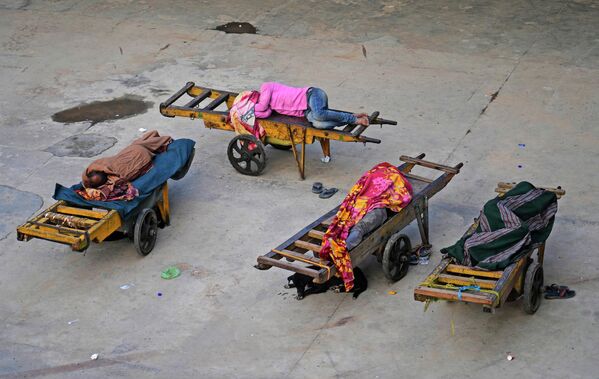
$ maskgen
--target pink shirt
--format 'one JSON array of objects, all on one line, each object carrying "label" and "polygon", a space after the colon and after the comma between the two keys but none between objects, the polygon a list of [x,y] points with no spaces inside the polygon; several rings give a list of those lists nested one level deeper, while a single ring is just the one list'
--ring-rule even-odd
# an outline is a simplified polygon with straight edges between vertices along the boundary
[{"label": "pink shirt", "polygon": [[275,82],[268,82],[262,84],[260,88],[260,97],[258,103],[256,103],[254,111],[257,118],[266,118],[270,116],[273,110],[281,114],[298,117],[304,117],[304,112],[307,108],[307,92],[310,87],[305,87],[301,88],[291,87]]}]

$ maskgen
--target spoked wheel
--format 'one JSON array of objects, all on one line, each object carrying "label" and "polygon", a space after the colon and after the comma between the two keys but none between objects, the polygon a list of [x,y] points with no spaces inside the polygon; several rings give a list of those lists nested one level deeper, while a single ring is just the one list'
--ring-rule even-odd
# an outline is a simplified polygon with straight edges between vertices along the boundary
[{"label": "spoked wheel", "polygon": [[264,169],[266,165],[266,155],[264,145],[258,139],[251,135],[238,135],[232,139],[228,146],[227,154],[230,162],[237,171],[245,175],[258,176]]},{"label": "spoked wheel", "polygon": [[387,278],[392,281],[398,281],[406,275],[408,271],[410,254],[412,249],[409,237],[403,234],[397,233],[390,237],[386,244],[383,254],[382,263],[383,272]]},{"label": "spoked wheel", "polygon": [[293,147],[290,145],[286,145],[272,144],[273,143],[269,144],[274,148],[278,150],[288,151]]},{"label": "spoked wheel", "polygon": [[524,284],[523,307],[524,311],[529,314],[534,314],[539,308],[542,296],[543,282],[544,282],[543,267],[539,264],[535,262],[530,264],[526,272]]},{"label": "spoked wheel", "polygon": [[153,209],[145,208],[138,216],[134,228],[134,244],[137,251],[140,255],[145,256],[149,254],[153,249],[157,238],[158,222],[156,213]]}]

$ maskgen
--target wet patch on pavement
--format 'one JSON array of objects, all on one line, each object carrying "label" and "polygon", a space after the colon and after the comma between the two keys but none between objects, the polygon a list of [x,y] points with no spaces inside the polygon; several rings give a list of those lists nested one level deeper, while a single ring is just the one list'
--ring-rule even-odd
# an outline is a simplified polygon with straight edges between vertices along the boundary
[{"label": "wet patch on pavement", "polygon": [[148,109],[152,107],[154,103],[143,101],[142,97],[131,95],[125,95],[125,96],[106,101],[98,101],[89,103],[85,103],[56,113],[52,116],[52,120],[56,122],[67,123],[72,123],[88,121],[93,125],[102,122],[126,118],[145,113]]},{"label": "wet patch on pavement", "polygon": [[230,22],[225,24],[217,26],[214,30],[222,31],[228,34],[256,34],[257,30],[256,27],[249,23],[245,22]]},{"label": "wet patch on pavement", "polygon": [[51,153],[55,156],[62,157],[93,157],[112,147],[118,140],[113,137],[109,137],[93,133],[87,134],[80,134],[69,137],[47,148],[45,151]]},{"label": "wet patch on pavement", "polygon": [[136,87],[144,85],[150,83],[151,81],[150,79],[142,75],[136,75],[130,78],[121,80],[121,83],[127,87],[131,88],[132,87]]},{"label": "wet patch on pavement", "polygon": [[0,221],[0,240],[5,238],[12,232],[16,230],[16,226],[22,224],[32,215],[42,207],[43,201],[41,197],[34,193],[19,190],[9,186],[0,185],[0,213],[2,217]]}]

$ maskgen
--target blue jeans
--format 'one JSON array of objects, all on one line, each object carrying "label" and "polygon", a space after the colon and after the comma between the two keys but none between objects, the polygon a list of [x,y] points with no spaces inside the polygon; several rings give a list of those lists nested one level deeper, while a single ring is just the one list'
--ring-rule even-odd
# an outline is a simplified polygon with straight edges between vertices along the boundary
[{"label": "blue jeans", "polygon": [[356,117],[350,113],[332,110],[328,109],[328,97],[325,91],[319,88],[312,87],[308,91],[307,96],[308,104],[308,108],[306,111],[306,117],[312,124],[315,128],[324,129],[332,129],[335,127],[357,122],[356,121]]}]

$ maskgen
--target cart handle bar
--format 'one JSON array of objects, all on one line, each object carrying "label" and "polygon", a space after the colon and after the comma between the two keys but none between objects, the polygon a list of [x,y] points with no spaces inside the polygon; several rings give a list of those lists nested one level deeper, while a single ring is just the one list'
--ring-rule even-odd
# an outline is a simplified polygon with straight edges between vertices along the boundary
[{"label": "cart handle bar", "polygon": [[399,159],[402,161],[413,164],[418,165],[429,168],[443,171],[447,173],[454,174],[454,175],[459,173],[460,169],[463,165],[463,163],[460,163],[453,167],[440,164],[424,160],[423,161],[424,154],[420,154],[417,158],[410,157],[405,155],[401,155]]}]

